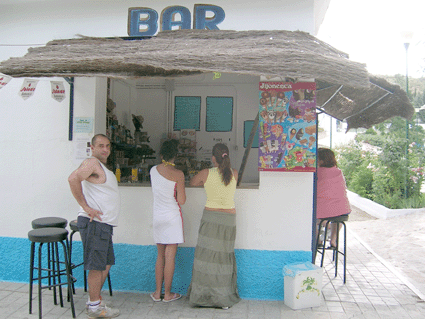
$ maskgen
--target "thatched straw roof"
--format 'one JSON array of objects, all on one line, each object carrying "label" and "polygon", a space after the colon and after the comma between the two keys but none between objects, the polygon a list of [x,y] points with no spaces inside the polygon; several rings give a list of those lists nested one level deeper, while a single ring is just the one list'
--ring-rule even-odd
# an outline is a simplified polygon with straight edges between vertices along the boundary
[{"label": "thatched straw roof", "polygon": [[[350,61],[347,54],[339,51],[305,32],[297,31],[236,31],[180,30],[160,32],[156,37],[146,39],[122,38],[97,38],[85,37],[74,39],[50,41],[45,47],[30,48],[25,57],[13,58],[0,63],[0,72],[15,77],[88,76],[129,77],[158,76],[168,76],[172,77],[207,72],[235,73],[297,79],[304,78],[313,78],[320,82],[342,85],[346,88],[369,90],[369,78],[364,64]],[[342,119],[339,109],[343,108],[345,113],[352,114],[365,107],[362,100],[349,106],[337,101],[323,106],[327,113]],[[318,92],[318,98],[325,101],[330,88],[324,92]],[[358,122],[352,122],[352,127],[356,127]],[[395,115],[387,112],[388,118]]]},{"label": "thatched straw roof", "polygon": [[236,31],[180,30],[161,32],[155,37],[143,40],[125,40],[121,38],[84,38],[51,41],[44,47],[30,48],[28,53],[22,58],[12,58],[0,64],[0,72],[16,77],[35,76],[115,76],[122,77],[145,76],[174,76],[204,72],[214,72],[278,76],[296,78],[305,77],[318,79],[329,82],[355,86],[365,86],[367,82],[367,72],[363,64],[350,61],[346,55],[305,32],[275,31]]},{"label": "thatched straw roof", "polygon": [[409,119],[414,115],[414,109],[405,92],[397,85],[391,84],[384,79],[373,76],[369,76],[370,83],[369,87],[356,88],[348,86],[332,85],[325,83],[318,83],[317,96],[317,103],[318,107],[328,114],[340,120],[345,120],[348,125],[347,129],[363,127],[368,128],[374,125],[382,122],[394,116],[400,116]]}]

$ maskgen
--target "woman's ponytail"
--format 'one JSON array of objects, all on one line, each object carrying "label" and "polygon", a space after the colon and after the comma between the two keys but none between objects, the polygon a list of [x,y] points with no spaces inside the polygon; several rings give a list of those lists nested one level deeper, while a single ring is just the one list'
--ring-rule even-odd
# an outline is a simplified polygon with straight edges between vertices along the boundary
[{"label": "woman's ponytail", "polygon": [[225,144],[219,143],[213,147],[213,155],[215,158],[219,166],[218,166],[221,177],[222,180],[226,187],[230,182],[233,176],[233,174],[231,166],[228,147]]}]

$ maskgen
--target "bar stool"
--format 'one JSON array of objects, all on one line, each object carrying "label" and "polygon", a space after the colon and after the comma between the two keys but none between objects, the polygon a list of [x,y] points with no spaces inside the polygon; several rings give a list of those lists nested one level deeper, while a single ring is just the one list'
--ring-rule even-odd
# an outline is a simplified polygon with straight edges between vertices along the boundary
[{"label": "bar stool", "polygon": [[[76,232],[80,232],[79,231],[77,224],[77,220],[72,220],[69,224],[71,230],[69,244],[69,260],[71,267],[71,276],[72,274],[73,269],[74,269],[82,265],[84,265],[84,262],[74,265],[71,261],[72,249],[73,240],[73,236]],[[110,276],[109,271],[107,276],[109,291],[110,296],[112,296],[113,295]],[[87,272],[88,271],[84,270],[84,291],[87,292]],[[75,290],[73,285],[73,291],[75,294]]]},{"label": "bar stool", "polygon": [[[70,266],[68,260],[68,251],[66,243],[68,235],[68,231],[63,228],[50,227],[48,228],[38,228],[28,232],[28,237],[31,242],[30,266],[29,309],[29,313],[32,314],[32,301],[33,281],[38,281],[38,292],[39,318],[42,319],[42,289],[59,287],[60,303],[63,308],[62,285],[68,285],[68,294],[71,305],[71,309],[73,318],[76,318],[72,292],[70,293],[72,282],[70,271]],[[52,246],[52,254],[48,259],[52,258],[45,269],[42,266],[42,248],[44,243],[51,244]],[[61,243],[63,248],[63,255],[65,268],[63,272],[60,268],[58,243]],[[39,242],[38,253],[38,267],[34,266],[35,244]],[[52,285],[50,281],[47,286],[42,286],[42,279],[48,279],[46,278],[54,280]],[[66,282],[61,282],[61,276],[63,276],[66,275]],[[37,278],[34,278],[34,270],[38,270]],[[56,305],[56,293],[54,293],[54,299]],[[43,272],[47,272],[47,275],[43,276]]]},{"label": "bar stool", "polygon": [[[35,219],[31,222],[33,230],[34,229],[45,228],[49,228],[53,227],[58,228],[66,228],[67,224],[68,223],[66,219],[59,217],[44,217]],[[51,260],[54,258],[52,257],[53,251],[53,247],[51,243],[47,243],[47,266],[50,270],[51,266]],[[56,288],[57,287],[53,286],[54,292],[54,304],[57,305],[56,294]],[[52,278],[48,276],[48,282],[50,287]],[[66,240],[67,247],[68,249],[68,240]],[[60,292],[60,298],[62,298],[61,291]],[[51,288],[48,289],[51,290]]]},{"label": "bar stool", "polygon": [[[347,221],[349,217],[348,215],[344,215],[340,216],[332,217],[322,219],[319,224],[318,229],[319,233],[317,237],[313,259],[314,264],[316,260],[317,253],[321,253],[321,262],[320,266],[323,267],[325,252],[327,250],[331,250],[333,253],[333,260],[335,263],[335,277],[337,276],[338,268],[338,257],[340,253],[343,257],[343,269],[344,273],[343,278],[344,285],[346,282],[346,267],[347,245],[346,226],[345,221]],[[326,242],[328,234],[328,226],[333,223],[336,224],[337,230],[336,243],[336,247],[326,246]],[[344,242],[343,251],[339,250],[339,241],[340,225],[342,225],[344,230],[343,236]],[[324,234],[323,245],[319,247],[320,235],[320,231],[324,226]]]},{"label": "bar stool", "polygon": [[58,217],[44,217],[35,219],[31,222],[33,229],[53,227],[58,228],[66,228],[67,224],[68,223],[66,219]]}]

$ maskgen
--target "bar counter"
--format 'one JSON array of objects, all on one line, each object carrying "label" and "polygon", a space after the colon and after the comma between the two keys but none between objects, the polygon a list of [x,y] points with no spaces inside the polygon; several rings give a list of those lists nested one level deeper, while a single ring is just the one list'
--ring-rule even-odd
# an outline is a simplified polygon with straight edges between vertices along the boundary
[{"label": "bar counter", "polygon": [[[125,183],[118,183],[118,186],[123,187],[151,187],[151,183],[149,182],[127,182]],[[237,186],[237,189],[259,189],[259,184],[257,183],[242,183],[241,185]],[[185,187],[188,188],[203,188],[203,186],[190,186],[188,182],[186,182]]]}]

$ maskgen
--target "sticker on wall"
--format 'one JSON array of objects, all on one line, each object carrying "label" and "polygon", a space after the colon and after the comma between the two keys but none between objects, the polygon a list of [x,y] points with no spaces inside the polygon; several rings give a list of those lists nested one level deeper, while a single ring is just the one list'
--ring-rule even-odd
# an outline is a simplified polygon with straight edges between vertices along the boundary
[{"label": "sticker on wall", "polygon": [[219,72],[212,72],[214,73],[213,80],[218,79],[221,77],[221,73]]},{"label": "sticker on wall", "polygon": [[65,98],[65,89],[64,85],[62,81],[50,81],[51,83],[51,90],[52,98],[59,102],[63,101]]},{"label": "sticker on wall", "polygon": [[260,82],[259,93],[259,156],[258,166],[259,170],[282,171],[314,172],[316,168],[316,99],[315,82],[301,82],[297,83],[285,82]]},{"label": "sticker on wall", "polygon": [[5,75],[0,73],[0,89],[7,85],[12,78],[12,77]]},{"label": "sticker on wall", "polygon": [[92,155],[91,152],[91,148],[90,146],[91,142],[91,138],[84,136],[76,136],[73,142],[74,153],[73,160],[75,165],[79,165],[84,160]]},{"label": "sticker on wall", "polygon": [[93,118],[87,117],[78,117],[74,118],[74,133],[93,133]]},{"label": "sticker on wall", "polygon": [[32,96],[33,95],[35,90],[38,83],[38,80],[30,79],[24,79],[22,86],[18,94],[25,100]]}]

